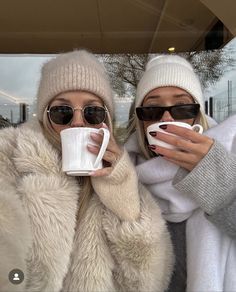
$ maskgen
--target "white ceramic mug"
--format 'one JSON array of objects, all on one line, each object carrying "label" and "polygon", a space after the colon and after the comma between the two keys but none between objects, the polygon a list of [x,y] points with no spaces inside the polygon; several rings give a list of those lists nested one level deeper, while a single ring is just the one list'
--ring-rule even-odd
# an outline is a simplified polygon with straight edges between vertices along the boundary
[{"label": "white ceramic mug", "polygon": [[176,136],[175,134],[169,133],[159,127],[162,125],[166,125],[170,124],[190,129],[197,132],[201,134],[203,131],[203,127],[199,124],[195,124],[192,126],[186,123],[182,122],[158,122],[160,123],[155,123],[149,126],[148,126],[146,135],[148,140],[149,145],[155,145],[163,147],[170,149],[175,149],[176,147],[165,142],[157,139],[149,134],[149,132],[161,132],[169,135]]},{"label": "white ceramic mug", "polygon": [[[97,128],[78,127],[73,128],[69,128],[61,131],[62,157],[62,170],[68,174],[72,176],[88,176],[90,172],[103,168],[102,159],[108,145],[110,137],[110,133],[108,129],[104,128],[96,129]],[[98,155],[91,153],[87,148],[87,144],[97,145],[90,137],[91,133],[100,133],[101,131],[103,134],[103,141]]]}]

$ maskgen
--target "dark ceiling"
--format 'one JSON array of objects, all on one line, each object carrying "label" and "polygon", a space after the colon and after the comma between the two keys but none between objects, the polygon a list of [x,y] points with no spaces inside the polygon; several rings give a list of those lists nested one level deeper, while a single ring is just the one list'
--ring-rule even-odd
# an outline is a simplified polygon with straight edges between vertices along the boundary
[{"label": "dark ceiling", "polygon": [[166,52],[169,47],[175,47],[176,52],[204,49],[206,37],[219,20],[225,25],[212,35],[214,39],[220,35],[221,40],[216,46],[222,45],[229,41],[235,34],[236,18],[233,14],[236,9],[236,1],[232,0],[126,0],[44,0],[37,1],[32,0],[9,0],[1,3],[0,18],[0,53],[55,53],[85,47],[96,53],[131,53]]}]

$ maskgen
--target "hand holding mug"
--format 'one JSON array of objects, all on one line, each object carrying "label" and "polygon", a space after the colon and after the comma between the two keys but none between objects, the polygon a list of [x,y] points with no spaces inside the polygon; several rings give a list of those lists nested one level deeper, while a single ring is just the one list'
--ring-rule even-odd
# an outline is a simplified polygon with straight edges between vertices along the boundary
[{"label": "hand holding mug", "polygon": [[[105,152],[103,156],[104,163],[104,167],[95,171],[91,172],[90,175],[96,177],[109,175],[118,161],[122,154],[122,150],[120,148],[117,144],[113,135],[111,133],[108,145]],[[92,140],[96,143],[96,145],[88,144],[88,150],[95,155],[99,153],[101,145],[102,145],[103,137],[102,133],[99,134],[93,133],[91,135]],[[108,128],[107,127],[104,123],[103,126],[104,128]]]},{"label": "hand holding mug", "polygon": [[[188,124],[180,122],[163,122],[161,123],[157,123],[150,125],[147,129],[147,138],[149,142],[149,148],[154,152],[162,156],[166,159],[174,163],[191,171],[209,151],[214,141],[210,138],[201,134],[203,128],[199,125],[192,126]],[[161,144],[162,143],[168,143],[166,144]]]}]

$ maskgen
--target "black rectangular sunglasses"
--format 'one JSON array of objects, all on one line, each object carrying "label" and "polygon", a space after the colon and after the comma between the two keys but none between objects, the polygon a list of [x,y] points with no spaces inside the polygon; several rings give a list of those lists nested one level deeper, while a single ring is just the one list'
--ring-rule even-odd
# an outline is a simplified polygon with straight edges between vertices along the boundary
[{"label": "black rectangular sunglasses", "polygon": [[139,120],[146,121],[156,121],[161,119],[165,111],[168,111],[174,119],[189,119],[196,118],[198,114],[200,109],[200,105],[198,104],[181,104],[179,105],[169,106],[165,107],[159,106],[149,106],[137,107],[136,109],[136,113]]}]

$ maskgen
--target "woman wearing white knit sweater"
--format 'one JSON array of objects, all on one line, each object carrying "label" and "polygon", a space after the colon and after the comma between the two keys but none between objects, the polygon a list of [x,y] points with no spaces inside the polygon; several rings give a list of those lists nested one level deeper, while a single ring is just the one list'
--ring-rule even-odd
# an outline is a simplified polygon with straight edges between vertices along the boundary
[{"label": "woman wearing white knit sweater", "polygon": [[[0,263],[0,291],[72,291],[90,292],[135,291],[164,291],[168,286],[173,264],[173,254],[169,234],[159,208],[148,191],[138,182],[135,170],[126,152],[117,145],[112,135],[112,126],[113,106],[111,89],[103,67],[93,55],[85,51],[75,51],[60,55],[43,66],[37,98],[37,122],[30,122],[18,128],[8,128],[0,132]],[[70,127],[108,127],[111,133],[111,138],[104,156],[104,168],[91,173],[91,177],[75,177],[66,175],[61,168],[61,157],[60,134],[61,130]],[[24,281],[16,286],[8,280],[9,272],[19,268],[24,274]],[[88,146],[89,152],[98,153],[102,137],[97,134],[91,137],[98,146]],[[86,114],[88,109],[93,116]],[[22,275],[14,274],[17,278]],[[97,115],[97,108],[101,114]]]},{"label": "woman wearing white knit sweater", "polygon": [[[174,273],[168,291],[236,291],[236,280],[235,276],[236,264],[236,123],[236,115],[230,118],[221,124],[209,129],[209,123],[213,123],[204,113],[204,104],[200,82],[189,62],[183,58],[175,55],[163,55],[154,58],[148,62],[146,69],[138,85],[135,103],[136,110],[135,123],[136,132],[133,133],[126,144],[126,148],[135,164],[139,179],[150,191],[161,206],[163,216],[167,220],[173,243],[175,248],[176,262]],[[148,144],[147,135],[147,127],[157,122],[172,122],[179,121],[192,125],[196,123],[201,124],[205,131],[202,135],[191,130],[175,126],[170,123],[161,128],[167,133],[152,131],[148,133],[155,138],[179,148],[174,149]],[[176,136],[166,135],[173,132]]]}]

